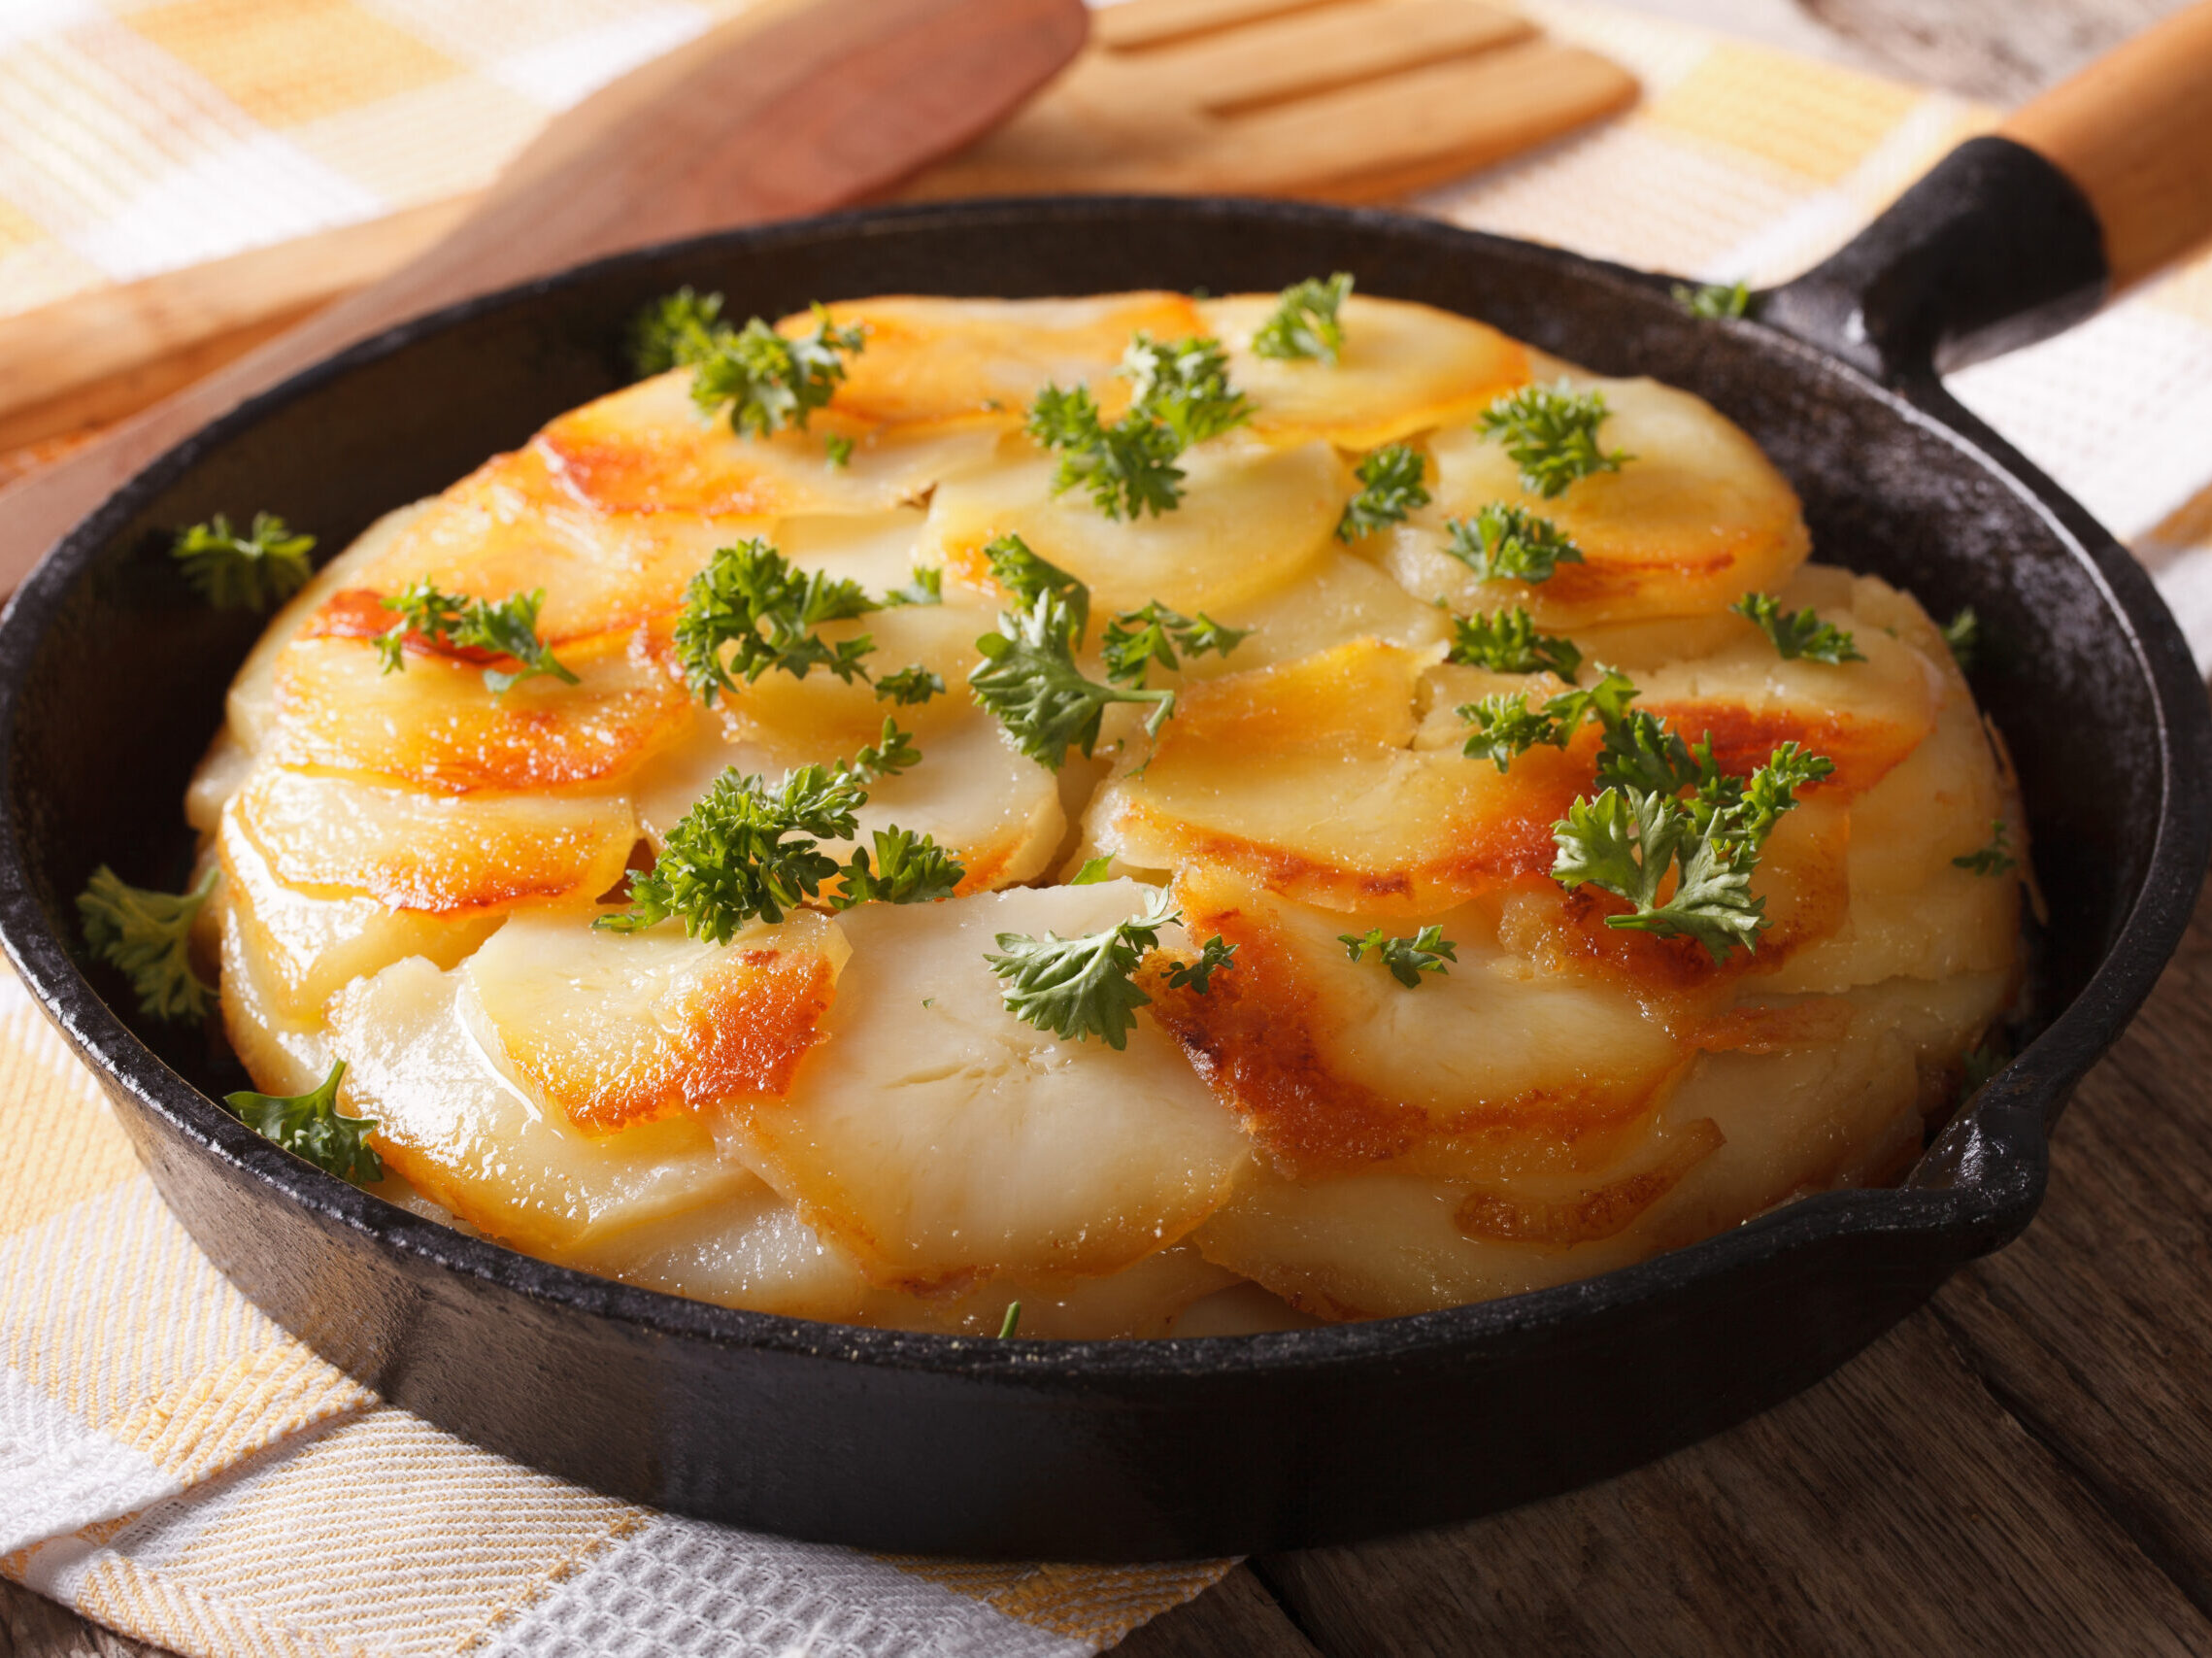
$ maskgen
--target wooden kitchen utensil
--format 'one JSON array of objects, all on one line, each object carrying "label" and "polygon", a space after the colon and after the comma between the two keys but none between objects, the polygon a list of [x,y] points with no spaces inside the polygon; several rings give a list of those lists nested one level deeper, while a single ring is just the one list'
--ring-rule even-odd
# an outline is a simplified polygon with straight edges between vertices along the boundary
[{"label": "wooden kitchen utensil", "polygon": [[1128,0],[1096,13],[1090,46],[1042,96],[968,151],[922,176],[905,193],[919,197],[1071,191],[1154,191],[1267,194],[1348,201],[1379,200],[1442,181],[1552,139],[1634,102],[1634,77],[1596,53],[1545,40],[1525,18],[1475,0]]},{"label": "wooden kitchen utensil", "polygon": [[878,193],[986,130],[1078,51],[1088,28],[1083,0],[767,0],[696,43],[633,72],[553,121],[454,230],[402,268],[0,492],[0,588],[13,589],[50,544],[153,456],[244,398],[306,365],[408,316],[608,253],[724,226],[817,212]]}]

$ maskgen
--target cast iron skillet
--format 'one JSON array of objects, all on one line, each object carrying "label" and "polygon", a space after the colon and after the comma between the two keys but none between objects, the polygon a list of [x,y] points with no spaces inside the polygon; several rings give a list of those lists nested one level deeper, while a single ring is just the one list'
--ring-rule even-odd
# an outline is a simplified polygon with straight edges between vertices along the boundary
[{"label": "cast iron skillet", "polygon": [[[2046,1182],[2046,1135],[2073,1087],[2143,998],[2179,937],[2207,858],[2211,721],[2188,650],[2139,567],[2086,514],[1942,393],[1935,355],[2031,332],[2087,308],[2102,280],[2096,226],[2066,181],[2025,150],[1990,139],[1968,145],[1838,259],[1766,301],[1767,317],[1819,337],[1830,317],[1860,314],[1852,352],[1825,351],[1767,325],[1689,320],[1658,278],[1393,215],[1221,200],[1046,200],[870,212],[706,238],[610,260],[403,325],[262,395],[161,458],[58,545],[0,621],[0,933],[28,985],[102,1078],[164,1196],[211,1257],[264,1309],[392,1401],[474,1441],[622,1497],[754,1527],[882,1549],[1057,1558],[1151,1558],[1307,1545],[1480,1513],[1615,1472],[1736,1422],[1818,1379],[1922,1303],[1960,1264],[2005,1243],[2029,1221]],[[681,284],[722,290],[737,317],[882,291],[1042,295],[1141,287],[1267,289],[1334,268],[1356,271],[1361,290],[1451,307],[1607,373],[1647,373],[1703,394],[1756,435],[1802,493],[1819,556],[1909,586],[1938,617],[1972,602],[1998,646],[1974,681],[2017,754],[2050,915],[2037,988],[2039,1034],[1939,1137],[1902,1188],[1816,1196],[1698,1245],[1584,1283],[1418,1317],[1263,1337],[1092,1343],[967,1339],[825,1325],[693,1303],[556,1268],[442,1229],[335,1180],[254,1136],[211,1100],[239,1076],[206,1042],[140,1022],[120,982],[84,967],[70,900],[99,861],[145,884],[177,880],[189,851],[176,804],[259,621],[197,603],[164,556],[173,528],[222,511],[279,510],[337,550],[388,507],[436,491],[555,414],[620,384],[620,328],[637,305]]]}]

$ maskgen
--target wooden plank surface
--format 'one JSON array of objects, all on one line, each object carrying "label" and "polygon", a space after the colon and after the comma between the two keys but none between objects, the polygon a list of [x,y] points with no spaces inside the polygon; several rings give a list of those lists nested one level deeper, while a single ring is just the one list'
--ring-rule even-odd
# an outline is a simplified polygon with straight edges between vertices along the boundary
[{"label": "wooden plank surface", "polygon": [[[2086,1083],[2056,1138],[2050,1200],[2021,1241],[1962,1273],[1925,1310],[1826,1383],[1752,1423],[1617,1480],[1467,1526],[1252,1561],[1205,1596],[1141,1629],[1119,1651],[1139,1658],[1461,1653],[1622,1654],[2142,1654],[2212,1652],[2212,899],[2207,899],[2144,1014]],[[1655,11],[1779,39],[1823,28],[1838,56],[2000,100],[2024,96],[2175,4],[2169,0],[1640,0]],[[5,1581],[0,1579],[0,1658],[157,1658]]]}]

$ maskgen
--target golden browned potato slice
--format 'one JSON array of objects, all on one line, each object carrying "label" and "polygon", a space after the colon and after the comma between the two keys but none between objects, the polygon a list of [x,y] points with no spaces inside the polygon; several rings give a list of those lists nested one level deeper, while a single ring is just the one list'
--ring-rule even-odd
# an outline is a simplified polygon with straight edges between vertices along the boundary
[{"label": "golden browned potato slice", "polygon": [[[1434,502],[1381,541],[1386,567],[1418,598],[1443,597],[1463,613],[1523,604],[1550,631],[1567,631],[1597,623],[1717,612],[1748,591],[1780,588],[1806,557],[1810,543],[1793,491],[1750,437],[1697,396],[1651,381],[1584,379],[1575,384],[1603,393],[1610,413],[1597,433],[1601,447],[1635,456],[1621,471],[1585,476],[1550,501],[1525,489],[1503,446],[1462,423],[1442,428],[1429,440]],[[1445,553],[1447,518],[1469,520],[1492,501],[1519,505],[1557,524],[1586,556],[1583,563],[1563,563],[1542,584],[1478,580],[1472,569]]]},{"label": "golden browned potato slice", "polygon": [[1131,521],[1108,519],[1081,486],[1056,497],[1051,491],[1056,462],[1017,437],[1007,440],[1015,458],[945,483],[931,501],[927,555],[974,586],[989,587],[985,545],[1001,534],[1018,533],[1038,554],[1089,585],[1095,632],[1109,612],[1156,601],[1188,614],[1257,601],[1305,574],[1333,549],[1335,524],[1356,485],[1331,447],[1316,441],[1271,450],[1234,432],[1186,451],[1176,463],[1186,474],[1182,503],[1170,513]]},{"label": "golden browned potato slice", "polygon": [[841,919],[855,946],[820,1049],[806,1061],[788,1097],[754,1107],[749,1132],[763,1172],[816,1229],[849,1249],[874,1283],[918,1290],[998,1277],[1025,1282],[1115,1272],[1177,1241],[1219,1203],[1248,1154],[1245,1135],[1144,1013],[1122,1052],[1096,1041],[1062,1040],[1009,1014],[987,958],[998,933],[1074,936],[1101,931],[1144,910],[1155,895],[1132,882],[1006,892],[916,906],[865,905]]},{"label": "golden browned potato slice", "polygon": [[1528,379],[1527,349],[1486,324],[1427,306],[1354,293],[1339,311],[1345,341],[1337,361],[1261,357],[1251,350],[1253,336],[1277,309],[1278,295],[1245,294],[1199,302],[1208,330],[1219,336],[1229,353],[1231,384],[1253,399],[1255,429],[1280,440],[1311,435],[1350,450],[1367,450],[1447,423],[1470,421],[1496,396]]}]

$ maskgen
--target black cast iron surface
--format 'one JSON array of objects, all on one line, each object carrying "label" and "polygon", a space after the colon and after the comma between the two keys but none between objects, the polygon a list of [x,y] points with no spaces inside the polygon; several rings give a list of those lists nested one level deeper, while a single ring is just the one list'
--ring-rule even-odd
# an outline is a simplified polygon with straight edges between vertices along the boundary
[{"label": "black cast iron surface", "polygon": [[[2140,570],[2082,512],[1944,398],[1925,364],[1890,363],[1903,396],[1766,327],[1687,320],[1653,278],[1394,216],[1223,201],[1087,201],[929,206],[742,232],[625,257],[406,325],[260,397],[154,464],[62,544],[0,621],[0,934],[28,984],[102,1078],[164,1196],[216,1263],[274,1316],[395,1402],[475,1441],[624,1497],[789,1534],[896,1550],[1056,1558],[1154,1558],[1309,1545],[1470,1515],[1598,1478],[1716,1431],[1813,1382],[1919,1304],[1960,1263],[2003,1243],[2030,1219],[2046,1178],[2045,1134],[2075,1083],[2140,1002],[2180,934],[2207,855],[2208,716],[2189,654]],[[337,550],[389,507],[435,491],[560,412],[620,384],[620,329],[636,306],[682,284],[723,290],[736,316],[884,291],[1036,295],[1145,287],[1265,289],[1334,268],[1356,271],[1362,290],[1458,309],[1606,373],[1647,373],[1697,391],[1754,433],[1803,494],[1818,557],[1903,584],[1939,616],[1971,601],[2000,647],[1974,678],[2018,758],[2051,919],[2038,976],[2039,1035],[1948,1130],[1904,1188],[1816,1197],[1699,1245],[1583,1284],[1430,1315],[1285,1335],[1123,1343],[998,1342],[820,1325],[687,1303],[553,1267],[426,1223],[297,1162],[247,1131],[208,1098],[238,1079],[209,1041],[140,1022],[118,983],[80,967],[71,898],[101,861],[140,883],[175,882],[190,853],[177,804],[258,621],[200,605],[164,557],[173,528],[220,512],[279,511]]]}]

